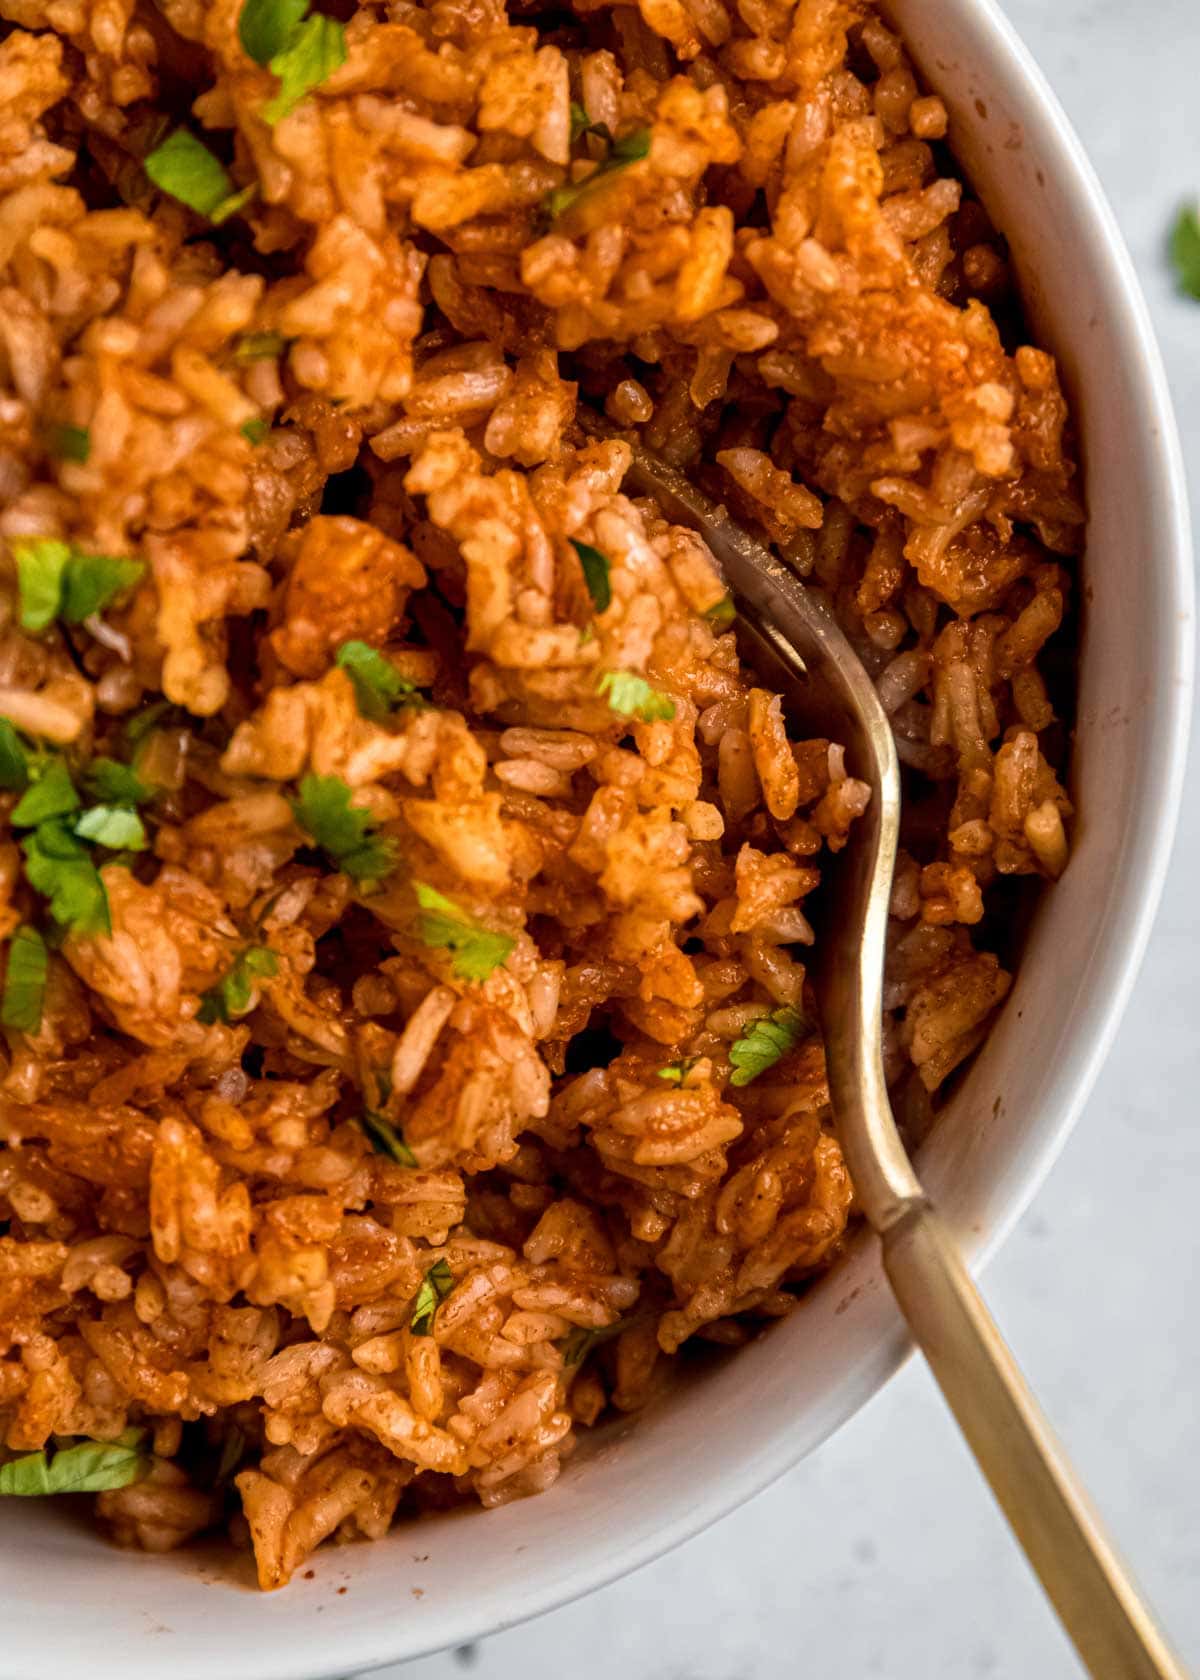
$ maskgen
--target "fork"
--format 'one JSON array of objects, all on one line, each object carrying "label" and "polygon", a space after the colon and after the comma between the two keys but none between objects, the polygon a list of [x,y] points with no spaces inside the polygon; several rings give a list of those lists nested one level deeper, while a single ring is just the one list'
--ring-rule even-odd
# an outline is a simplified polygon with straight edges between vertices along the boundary
[{"label": "fork", "polygon": [[[980,1295],[947,1226],[923,1190],[902,1142],[889,1101],[882,1056],[883,972],[889,903],[899,830],[901,780],[891,727],[869,676],[823,598],[666,462],[635,443],[627,485],[653,497],[668,517],[701,533],[723,571],[735,601],[749,664],[776,682],[797,714],[846,747],[847,767],[871,787],[871,803],[856,824],[835,873],[822,959],[815,982],[838,1134],[856,1191],[857,1204],[880,1239],[882,1264],[902,1313],[997,1500],[1081,1659],[1095,1680],[1186,1680],[1186,1672],[1161,1633],[1099,1521]],[[581,404],[580,422],[593,437],[622,435]]]}]

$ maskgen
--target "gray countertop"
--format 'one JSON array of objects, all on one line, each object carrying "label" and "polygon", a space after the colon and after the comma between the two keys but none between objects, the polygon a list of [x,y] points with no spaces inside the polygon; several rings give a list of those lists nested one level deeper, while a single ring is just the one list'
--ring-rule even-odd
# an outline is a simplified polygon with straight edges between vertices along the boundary
[{"label": "gray countertop", "polygon": [[[922,1365],[915,1362],[817,1454],[755,1501],[672,1555],[588,1599],[476,1646],[390,1671],[399,1680],[522,1680],[562,1671],[576,1680],[867,1680],[1058,1680],[1081,1672],[1000,1520]],[[1200,1422],[1194,1400],[1200,1375],[1196,1194],[1200,1173],[1200,1033],[1200,892],[1193,863],[1200,846],[1200,791],[1188,789],[1173,870],[1141,980],[1092,1104],[1047,1184],[985,1277],[988,1298],[1044,1403],[1185,1657],[1200,1670]],[[1008,0],[1008,10],[1072,117],[1108,191],[1143,280],[1171,378],[1196,502],[1200,506],[1200,306],[1176,298],[1163,258],[1165,231],[1179,200],[1200,189],[1200,7],[1195,0]]]}]

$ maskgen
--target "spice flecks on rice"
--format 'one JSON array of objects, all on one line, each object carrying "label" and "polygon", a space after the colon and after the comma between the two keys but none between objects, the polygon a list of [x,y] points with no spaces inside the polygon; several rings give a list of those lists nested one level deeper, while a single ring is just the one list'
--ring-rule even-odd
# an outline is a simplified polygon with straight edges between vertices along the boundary
[{"label": "spice flecks on rice", "polygon": [[233,0],[141,13],[13,2],[0,52],[0,860],[4,1043],[0,1135],[0,1452],[13,1459],[60,1439],[136,1440],[96,1509],[120,1542],[162,1550],[226,1521],[274,1588],[325,1538],[380,1537],[399,1515],[469,1497],[489,1507],[548,1487],[582,1428],[643,1403],[689,1338],[739,1342],[837,1257],[852,1209],[806,983],[807,899],[869,800],[834,741],[807,738],[740,660],[724,587],[701,540],[624,491],[629,443],[587,441],[575,418],[585,400],[691,474],[828,592],[880,690],[909,780],[887,979],[887,1069],[911,1115],[979,1045],[1011,981],[992,950],[1004,876],[1057,877],[1068,854],[1060,701],[1042,650],[1061,632],[1082,520],[1053,358],[1018,343],[1002,242],[947,163],[943,104],[920,90],[898,40],[858,0],[785,0],[753,10],[691,0],[557,12],[542,33],[497,3],[354,8],[344,21]]}]

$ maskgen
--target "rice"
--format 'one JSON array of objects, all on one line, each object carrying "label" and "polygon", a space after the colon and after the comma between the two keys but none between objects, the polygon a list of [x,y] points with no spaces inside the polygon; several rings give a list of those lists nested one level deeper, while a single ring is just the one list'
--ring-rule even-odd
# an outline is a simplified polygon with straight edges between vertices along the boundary
[{"label": "rice", "polygon": [[[786,1311],[842,1251],[855,1200],[837,1141],[807,973],[808,900],[870,801],[835,741],[809,738],[741,660],[724,586],[702,541],[624,490],[629,441],[589,441],[576,416],[586,402],[677,464],[830,595],[891,716],[908,785],[886,981],[886,1065],[900,1111],[918,1116],[983,1039],[1012,982],[996,951],[1013,901],[1001,878],[1056,879],[1068,859],[1062,649],[1069,651],[1071,563],[1082,529],[1065,407],[1051,356],[1016,342],[1004,246],[943,149],[946,108],[917,82],[899,40],[858,0],[654,0],[554,14],[541,30],[497,4],[351,7],[323,79],[272,119],[280,79],[245,50],[243,0],[130,10],[8,0],[0,60],[0,625],[0,925],[5,971],[0,1141],[0,1478],[69,1438],[137,1443],[130,1476],[97,1492],[96,1517],[117,1542],[162,1551],[216,1527],[253,1550],[262,1587],[280,1587],[324,1539],[358,1540],[459,1499],[492,1507],[549,1487],[584,1429],[645,1404],[693,1342],[732,1346]],[[183,86],[228,198],[201,215],[148,178]]]}]

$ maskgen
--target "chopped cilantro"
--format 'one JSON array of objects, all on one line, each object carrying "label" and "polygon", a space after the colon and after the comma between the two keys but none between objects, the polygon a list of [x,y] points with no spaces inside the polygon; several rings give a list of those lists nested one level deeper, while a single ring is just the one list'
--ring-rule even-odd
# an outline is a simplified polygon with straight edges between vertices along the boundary
[{"label": "chopped cilantro", "polygon": [[416,922],[416,936],[428,947],[446,948],[453,953],[452,971],[457,977],[472,981],[484,981],[498,967],[504,965],[515,946],[515,938],[485,928],[467,918],[454,902],[424,883],[414,880],[413,885],[421,911]]},{"label": "chopped cilantro", "polygon": [[120,805],[100,804],[90,808],[81,815],[74,825],[74,833],[80,838],[110,849],[136,852],[145,850],[148,842],[142,820],[136,812]]},{"label": "chopped cilantro", "polygon": [[640,674],[627,671],[607,671],[601,674],[597,684],[597,694],[607,698],[611,710],[625,717],[635,717],[644,722],[673,719],[676,712],[675,700],[653,688]]},{"label": "chopped cilantro", "polygon": [[286,349],[288,341],[278,332],[256,332],[244,335],[237,340],[232,351],[234,361],[240,363],[250,363],[261,360],[275,359]]},{"label": "chopped cilantro", "polygon": [[86,464],[90,454],[90,434],[87,428],[67,423],[61,423],[50,427],[48,439],[50,451],[58,458],[80,464]]},{"label": "chopped cilantro", "polygon": [[34,762],[29,768],[33,779],[11,814],[10,820],[14,826],[31,828],[48,819],[67,815],[79,809],[80,802],[65,760],[59,757],[51,757]]},{"label": "chopped cilantro", "polygon": [[0,718],[0,789],[7,791],[23,791],[28,784],[30,756],[27,752],[15,727],[8,718]]},{"label": "chopped cilantro", "polygon": [[100,1492],[123,1488],[140,1479],[150,1467],[150,1458],[142,1449],[146,1431],[130,1428],[113,1442],[85,1440],[75,1446],[58,1450],[48,1457],[44,1450],[11,1460],[0,1466],[0,1494],[32,1497],[70,1493],[74,1494]]},{"label": "chopped cilantro", "polygon": [[681,1086],[700,1058],[694,1056],[685,1058],[665,1066],[657,1070],[656,1077],[670,1084]]},{"label": "chopped cilantro", "polygon": [[238,37],[248,56],[261,66],[266,66],[270,60],[284,49],[293,33],[307,15],[309,0],[245,0],[238,17]]},{"label": "chopped cilantro", "polygon": [[560,1343],[564,1369],[577,1369],[582,1365],[595,1347],[620,1335],[628,1325],[619,1318],[610,1325],[597,1328],[578,1326]]},{"label": "chopped cilantro", "polygon": [[253,418],[243,423],[239,429],[241,435],[254,447],[258,447],[267,437],[269,430],[269,424],[261,418]]},{"label": "chopped cilantro", "polygon": [[145,570],[143,562],[125,558],[85,553],[58,539],[22,539],[12,544],[17,566],[22,628],[35,633],[45,630],[57,617],[70,624],[81,623],[140,580]]},{"label": "chopped cilantro", "polygon": [[148,735],[161,725],[168,726],[174,722],[185,722],[189,714],[172,702],[164,699],[133,713],[124,723],[122,732],[126,742],[131,749],[139,748]]},{"label": "chopped cilantro", "polygon": [[393,710],[403,707],[422,707],[425,703],[416,686],[402,675],[385,656],[362,641],[350,640],[340,645],[335,656],[335,664],[346,672],[353,684],[359,711],[363,717],[373,721],[382,721]]},{"label": "chopped cilantro", "polygon": [[545,200],[546,209],[553,220],[558,218],[574,207],[598,185],[613,174],[648,156],[651,148],[651,134],[649,128],[640,128],[613,142],[608,155],[586,179],[577,183],[567,183],[549,192]]},{"label": "chopped cilantro", "polygon": [[1171,232],[1169,251],[1179,288],[1185,294],[1200,301],[1200,214],[1196,203],[1183,205],[1179,211]]},{"label": "chopped cilantro", "polygon": [[776,1063],[799,1042],[805,1030],[805,1020],[795,1008],[783,1007],[766,1016],[756,1018],[730,1048],[729,1057],[732,1068],[731,1083],[735,1086],[745,1086]]},{"label": "chopped cilantro", "polygon": [[275,952],[265,947],[251,946],[239,953],[231,969],[218,983],[201,995],[201,1004],[196,1017],[197,1021],[205,1025],[220,1021],[228,1024],[248,1011],[251,1005],[256,979],[273,977],[278,971],[278,960]]},{"label": "chopped cilantro", "polygon": [[92,760],[84,773],[84,781],[88,791],[103,803],[128,806],[145,803],[154,798],[154,790],[142,780],[133,768],[112,758],[100,757]]},{"label": "chopped cilantro", "polygon": [[570,144],[574,144],[587,133],[592,133],[611,145],[612,139],[611,132],[605,123],[593,123],[583,105],[573,101],[569,105],[570,123]]},{"label": "chopped cilantro", "polygon": [[234,1425],[224,1439],[214,1475],[214,1486],[220,1488],[229,1482],[245,1455],[249,1443],[245,1432],[239,1427]]},{"label": "chopped cilantro", "polygon": [[366,1134],[376,1151],[389,1157],[401,1166],[413,1168],[418,1165],[416,1157],[401,1135],[385,1117],[365,1107],[357,1118],[357,1123]]},{"label": "chopped cilantro", "polygon": [[395,846],[393,841],[374,832],[374,822],[369,812],[351,805],[351,788],[337,776],[309,774],[299,784],[299,797],[291,802],[296,820],[337,867],[358,883],[377,882],[389,873],[395,862]]},{"label": "chopped cilantro", "polygon": [[609,560],[602,552],[590,545],[570,538],[571,545],[579,558],[587,587],[597,613],[602,614],[608,609],[612,598]]},{"label": "chopped cilantro", "polygon": [[447,1262],[441,1258],[425,1274],[415,1298],[410,1323],[414,1334],[424,1336],[431,1335],[438,1306],[451,1292],[454,1286],[454,1277]]},{"label": "chopped cilantro", "polygon": [[263,107],[262,116],[272,126],[291,113],[310,91],[323,83],[346,61],[345,30],[339,21],[316,13],[293,28],[284,46],[271,57],[268,68],[280,79],[279,92]]},{"label": "chopped cilantro", "polygon": [[16,930],[9,944],[2,1000],[0,1004],[0,1024],[11,1029],[32,1033],[39,1029],[42,1019],[47,969],[46,945],[40,933],[31,926],[22,926]]},{"label": "chopped cilantro", "polygon": [[161,190],[217,225],[244,208],[257,193],[257,183],[236,192],[228,171],[205,145],[187,129],[178,128],[144,158],[144,169],[150,180]]},{"label": "chopped cilantro", "polygon": [[703,616],[708,623],[716,630],[724,630],[733,624],[737,616],[735,604],[731,595],[727,595],[706,610]]},{"label": "chopped cilantro", "polygon": [[20,842],[26,859],[25,872],[31,886],[49,900],[51,915],[61,927],[83,934],[112,933],[107,896],[103,882],[85,845],[76,837],[63,819],[57,818],[43,822]]}]

